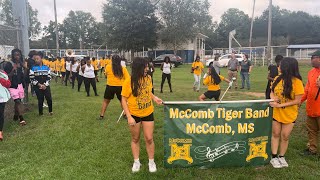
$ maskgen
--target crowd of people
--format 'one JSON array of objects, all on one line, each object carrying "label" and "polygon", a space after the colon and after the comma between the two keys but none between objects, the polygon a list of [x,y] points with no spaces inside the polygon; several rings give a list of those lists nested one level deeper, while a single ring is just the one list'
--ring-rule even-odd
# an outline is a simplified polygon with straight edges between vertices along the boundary
[{"label": "crowd of people", "polygon": [[[149,161],[148,165],[150,173],[157,170],[154,158],[155,145],[153,140],[154,122],[154,108],[153,101],[161,106],[162,100],[154,95],[153,76],[155,69],[151,59],[138,57],[134,58],[131,65],[131,76],[119,55],[108,56],[99,60],[88,57],[78,60],[73,57],[55,58],[45,58],[41,52],[31,51],[28,59],[24,60],[20,49],[13,49],[12,54],[12,60],[5,63],[0,73],[0,140],[3,139],[2,131],[3,127],[5,103],[12,97],[14,104],[14,113],[13,120],[18,121],[22,125],[26,125],[22,110],[22,102],[29,90],[37,96],[39,116],[43,115],[44,102],[46,98],[49,115],[53,115],[52,99],[50,85],[52,78],[58,83],[61,77],[60,83],[66,86],[70,83],[73,90],[77,80],[77,90],[81,91],[82,82],[84,82],[86,95],[90,97],[90,90],[92,86],[95,96],[98,96],[96,84],[99,80],[98,75],[100,68],[100,76],[105,75],[107,79],[99,119],[103,119],[110,102],[116,96],[128,122],[131,135],[131,147],[133,158],[132,172],[139,172],[141,165],[139,158],[140,146],[140,132],[142,128]],[[303,85],[297,60],[289,57],[276,56],[275,60],[276,64],[268,67],[268,72],[266,93],[266,99],[274,99],[269,105],[274,108],[273,113],[272,138],[271,143],[272,157],[270,162],[274,168],[289,167],[285,157],[289,142],[289,137],[297,119],[299,106],[307,99],[307,112],[308,148],[302,154],[307,155],[315,155],[317,151],[317,142],[320,129],[320,99],[319,95],[320,87],[320,51],[316,51],[311,58],[311,63],[314,68],[309,72],[306,86]],[[215,62],[202,77],[205,68],[198,55],[192,64],[191,72],[194,76],[193,90],[199,93],[202,79],[204,85],[208,86],[208,90],[199,96],[198,100],[214,99],[219,102],[221,90],[219,85],[223,80],[231,87],[238,88],[237,80],[239,71],[242,80],[241,89],[250,89],[250,74],[252,70],[252,64],[247,55],[240,63],[232,52],[228,65],[228,78],[223,77],[220,73],[220,68]],[[160,94],[162,93],[165,79],[168,83],[170,91],[172,93],[171,76],[171,65],[169,57],[165,57],[161,67],[162,77]]]}]

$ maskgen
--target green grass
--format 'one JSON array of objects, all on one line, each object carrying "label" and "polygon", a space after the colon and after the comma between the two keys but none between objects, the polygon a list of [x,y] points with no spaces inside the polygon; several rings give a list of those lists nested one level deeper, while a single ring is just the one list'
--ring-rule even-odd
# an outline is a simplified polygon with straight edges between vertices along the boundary
[{"label": "green grass", "polygon": [[[98,86],[100,97],[85,97],[84,87],[80,93],[72,90],[70,86],[66,87],[52,82],[54,116],[37,117],[36,98],[32,98],[30,103],[33,110],[26,113],[25,117],[28,123],[25,127],[18,126],[16,122],[7,119],[4,130],[4,141],[0,143],[0,179],[132,179],[316,179],[320,178],[319,159],[299,156],[299,152],[305,148],[307,140],[304,122],[305,118],[305,110],[304,105],[300,110],[300,114],[293,132],[286,157],[289,163],[289,168],[281,169],[273,169],[270,165],[262,167],[228,168],[222,168],[202,170],[195,168],[164,169],[163,164],[163,107],[155,106],[155,127],[154,138],[156,146],[155,159],[159,170],[153,174],[148,173],[147,164],[148,159],[145,148],[145,144],[142,137],[140,159],[143,165],[141,171],[135,174],[131,173],[132,158],[130,146],[130,136],[126,121],[122,119],[118,125],[116,121],[121,113],[119,102],[114,99],[109,106],[103,121],[96,120],[99,114],[106,82],[102,78]],[[155,94],[167,101],[197,100],[197,97],[207,89],[203,86],[200,93],[193,93],[192,89],[193,77],[190,71],[190,65],[184,65],[178,68],[173,69],[172,76],[173,89],[174,93],[169,93],[168,85],[165,84],[164,93],[160,95],[159,90],[161,75],[159,68],[156,68],[155,77]],[[267,73],[266,67],[256,67],[251,76],[251,92],[264,93]],[[243,94],[244,90],[232,90],[226,94],[225,100],[263,99],[262,98]],[[301,73],[305,79],[310,66],[301,66]],[[223,83],[222,92],[226,89],[228,83]],[[222,69],[222,75],[226,75],[226,69]]]}]

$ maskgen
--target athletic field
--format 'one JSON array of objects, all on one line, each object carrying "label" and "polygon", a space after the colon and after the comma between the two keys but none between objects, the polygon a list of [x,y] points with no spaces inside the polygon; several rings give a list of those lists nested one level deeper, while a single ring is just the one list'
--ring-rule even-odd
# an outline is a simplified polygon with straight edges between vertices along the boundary
[{"label": "athletic field", "polygon": [[[122,110],[118,101],[113,100],[107,110],[104,120],[97,120],[100,111],[105,85],[105,80],[101,78],[98,84],[99,97],[85,97],[84,84],[79,94],[76,89],[72,90],[70,86],[66,87],[52,81],[53,108],[54,116],[48,116],[46,107],[44,116],[39,118],[38,114],[36,97],[32,97],[30,102],[31,110],[24,116],[28,124],[21,128],[16,121],[6,120],[4,131],[4,141],[0,143],[0,179],[124,179],[318,179],[320,175],[320,161],[315,157],[302,157],[299,153],[306,148],[307,136],[304,123],[305,117],[305,104],[300,110],[300,114],[290,140],[289,147],[286,157],[290,167],[282,169],[274,169],[269,165],[262,167],[203,169],[190,168],[186,169],[164,169],[163,164],[163,107],[155,106],[155,127],[154,138],[156,147],[155,159],[158,169],[157,173],[151,174],[148,170],[148,160],[143,137],[141,135],[141,151],[140,160],[142,164],[142,168],[139,173],[132,174],[131,169],[133,161],[130,145],[130,135],[127,125],[126,120],[122,119],[118,124],[116,122]],[[164,93],[160,94],[161,71],[157,66],[154,76],[155,86],[155,94],[165,101],[173,101],[196,100],[200,94],[206,91],[206,87],[202,87],[199,93],[192,92],[193,76],[190,72],[190,65],[184,65],[172,70],[172,81],[173,93],[169,92],[168,83],[164,84]],[[254,67],[251,77],[251,90],[230,90],[223,100],[263,99],[266,85],[267,67]],[[311,67],[303,64],[300,69],[304,82],[306,82],[307,72]],[[222,82],[222,94],[225,90],[228,83]],[[222,75],[226,76],[226,69],[222,68]]]}]

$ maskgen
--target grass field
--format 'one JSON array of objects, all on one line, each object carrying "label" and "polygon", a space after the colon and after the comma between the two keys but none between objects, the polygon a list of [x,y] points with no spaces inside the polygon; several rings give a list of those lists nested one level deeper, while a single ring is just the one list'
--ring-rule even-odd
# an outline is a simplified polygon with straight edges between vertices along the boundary
[{"label": "grass field", "polygon": [[[135,174],[131,174],[132,158],[130,144],[130,136],[125,119],[118,124],[116,122],[121,112],[119,101],[112,101],[106,113],[104,121],[96,120],[99,114],[105,86],[104,78],[98,85],[99,97],[85,97],[84,86],[80,93],[67,87],[52,82],[52,87],[54,115],[39,117],[36,106],[36,98],[32,98],[30,103],[31,109],[25,116],[28,123],[26,127],[21,127],[11,120],[7,120],[4,129],[4,141],[0,143],[0,179],[125,179],[320,179],[320,161],[314,157],[301,157],[299,152],[305,149],[307,140],[304,122],[305,118],[305,105],[300,110],[300,114],[293,132],[286,156],[289,164],[289,168],[281,169],[273,169],[270,165],[262,167],[228,168],[222,168],[201,170],[196,168],[180,169],[164,169],[163,164],[163,108],[157,105],[155,109],[155,127],[154,138],[156,146],[155,158],[158,168],[157,173],[149,174],[147,166],[148,160],[144,142],[141,140],[141,151],[140,160],[142,164],[141,172]],[[156,68],[155,77],[155,93],[165,101],[178,100],[194,100],[207,89],[203,86],[200,93],[192,92],[193,77],[190,73],[190,65],[184,65],[178,68],[173,69],[172,76],[173,89],[174,93],[169,93],[169,86],[165,83],[164,94],[159,93],[161,74],[159,68]],[[251,95],[245,94],[246,90],[232,90],[226,94],[225,100],[263,99],[264,95],[257,97],[265,91],[267,67],[258,67],[253,70],[251,77]],[[300,68],[305,83],[307,72],[311,68],[305,65]],[[222,92],[226,89],[228,83],[223,83]],[[222,75],[226,75],[226,70],[222,69]]]}]

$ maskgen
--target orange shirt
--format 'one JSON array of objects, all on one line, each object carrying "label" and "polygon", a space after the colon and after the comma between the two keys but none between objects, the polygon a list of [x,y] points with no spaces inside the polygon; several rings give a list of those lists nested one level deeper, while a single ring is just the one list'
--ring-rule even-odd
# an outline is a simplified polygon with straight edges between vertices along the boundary
[{"label": "orange shirt", "polygon": [[319,87],[317,87],[316,83],[318,79],[318,77],[320,81],[320,68],[314,68],[308,72],[308,79],[307,83],[305,87],[305,93],[300,101],[303,102],[306,100],[307,100],[306,107],[307,115],[311,117],[320,117],[320,95],[319,95],[317,100],[315,100],[315,98],[319,89]]}]

